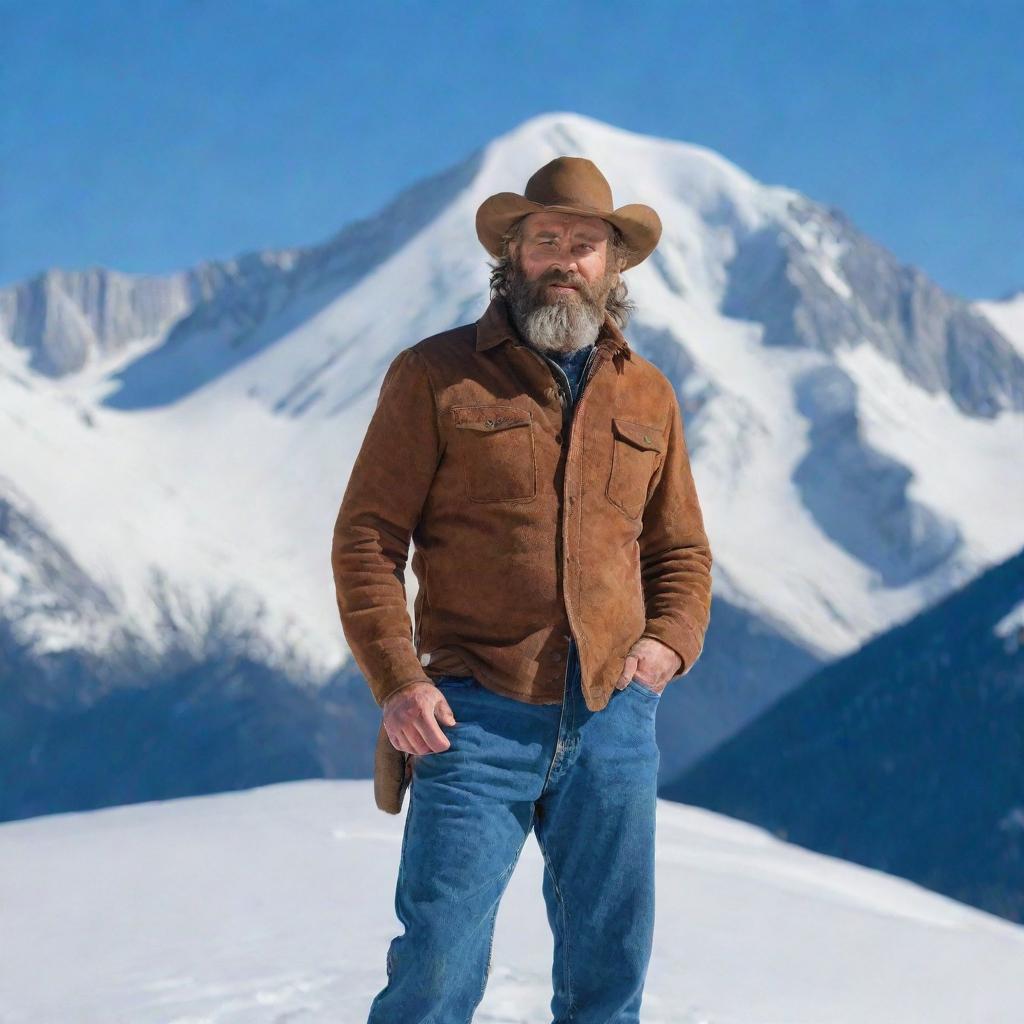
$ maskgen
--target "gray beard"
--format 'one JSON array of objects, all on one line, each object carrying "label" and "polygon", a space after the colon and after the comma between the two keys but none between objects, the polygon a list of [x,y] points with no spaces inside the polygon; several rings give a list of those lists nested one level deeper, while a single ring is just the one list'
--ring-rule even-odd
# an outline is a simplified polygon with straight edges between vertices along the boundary
[{"label": "gray beard", "polygon": [[587,345],[595,343],[605,318],[597,318],[589,305],[576,298],[538,307],[523,313],[510,304],[510,312],[520,332],[528,342],[541,351],[563,354],[573,352]]}]

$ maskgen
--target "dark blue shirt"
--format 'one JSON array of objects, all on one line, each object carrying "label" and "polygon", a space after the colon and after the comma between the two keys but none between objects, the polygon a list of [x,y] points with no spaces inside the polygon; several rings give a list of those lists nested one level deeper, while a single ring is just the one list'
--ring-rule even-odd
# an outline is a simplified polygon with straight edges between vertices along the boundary
[{"label": "dark blue shirt", "polygon": [[583,371],[589,357],[594,348],[594,344],[590,344],[569,353],[542,353],[548,358],[559,365],[569,379],[571,390],[570,405],[574,406],[579,397],[582,384]]}]

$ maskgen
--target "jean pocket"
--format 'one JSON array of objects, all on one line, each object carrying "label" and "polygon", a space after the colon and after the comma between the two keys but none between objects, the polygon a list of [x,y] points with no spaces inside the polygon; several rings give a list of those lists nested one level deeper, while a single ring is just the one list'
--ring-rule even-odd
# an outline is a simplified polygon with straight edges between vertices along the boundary
[{"label": "jean pocket", "polygon": [[628,686],[638,692],[655,701],[660,700],[662,692],[654,690],[641,682],[634,676],[630,681]]}]

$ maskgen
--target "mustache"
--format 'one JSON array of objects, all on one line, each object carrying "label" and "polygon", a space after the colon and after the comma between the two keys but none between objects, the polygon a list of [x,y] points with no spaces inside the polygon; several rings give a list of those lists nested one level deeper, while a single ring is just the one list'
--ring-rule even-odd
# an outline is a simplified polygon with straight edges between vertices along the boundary
[{"label": "mustache", "polygon": [[580,278],[574,277],[565,277],[561,275],[546,275],[540,279],[543,286],[548,284],[572,286],[578,290],[585,290],[585,284]]}]

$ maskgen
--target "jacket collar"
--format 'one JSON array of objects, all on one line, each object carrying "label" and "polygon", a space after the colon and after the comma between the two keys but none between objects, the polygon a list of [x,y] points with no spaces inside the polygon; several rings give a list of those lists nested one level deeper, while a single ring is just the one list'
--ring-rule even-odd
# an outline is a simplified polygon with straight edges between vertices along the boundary
[{"label": "jacket collar", "polygon": [[[522,341],[516,329],[512,325],[504,299],[494,296],[477,324],[476,351],[484,351],[505,341]],[[625,359],[631,358],[631,349],[622,332],[607,313],[595,344],[598,350],[605,353],[606,358],[620,356]]]}]

